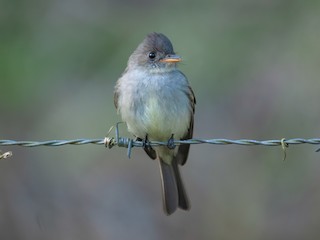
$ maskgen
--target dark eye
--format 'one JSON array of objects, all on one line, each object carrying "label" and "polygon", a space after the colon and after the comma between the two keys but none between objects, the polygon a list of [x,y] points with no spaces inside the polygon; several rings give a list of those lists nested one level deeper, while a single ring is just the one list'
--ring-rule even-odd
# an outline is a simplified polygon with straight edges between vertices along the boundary
[{"label": "dark eye", "polygon": [[150,52],[148,56],[149,56],[150,59],[154,59],[156,57],[156,53],[154,52]]}]

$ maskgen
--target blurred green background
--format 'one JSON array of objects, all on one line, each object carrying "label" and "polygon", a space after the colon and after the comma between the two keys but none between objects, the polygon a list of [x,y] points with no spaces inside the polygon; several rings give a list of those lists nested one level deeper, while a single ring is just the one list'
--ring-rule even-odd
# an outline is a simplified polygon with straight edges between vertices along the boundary
[{"label": "blurred green background", "polygon": [[[103,138],[111,125],[121,120],[113,107],[113,87],[124,69],[129,56],[147,33],[155,31],[164,33],[171,39],[176,51],[184,60],[179,68],[188,76],[197,98],[194,136],[198,138],[250,138],[254,139],[311,138],[320,136],[320,84],[319,80],[320,64],[320,2],[291,0],[202,0],[196,1],[96,0],[92,1],[58,0],[50,1],[0,0],[0,139],[37,140],[88,138]],[[306,145],[290,146],[287,151],[287,160],[282,162],[283,154],[281,147],[257,147],[202,145],[192,145],[189,159],[182,172],[192,203],[191,212],[179,211],[169,217],[163,215],[158,164],[147,157],[141,149],[133,149],[132,159],[127,160],[126,149],[116,147],[110,150],[97,145],[28,148],[0,146],[1,151],[13,151],[13,158],[0,161],[0,239],[240,239],[317,239],[320,235],[320,153],[314,153],[318,146]],[[123,125],[123,136],[130,136]]]}]

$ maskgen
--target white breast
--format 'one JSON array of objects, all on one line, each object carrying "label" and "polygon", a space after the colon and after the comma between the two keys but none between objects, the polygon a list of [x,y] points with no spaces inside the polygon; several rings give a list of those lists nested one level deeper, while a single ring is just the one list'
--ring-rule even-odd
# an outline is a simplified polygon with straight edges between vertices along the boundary
[{"label": "white breast", "polygon": [[189,127],[192,111],[190,101],[188,95],[188,83],[183,74],[176,70],[168,75],[168,73],[164,74],[152,74],[152,77],[140,73],[142,71],[130,72],[130,78],[125,75],[119,80],[117,88],[119,93],[119,98],[118,102],[119,110],[123,120],[127,123],[129,131],[138,137],[143,138],[148,134],[149,140],[167,141],[174,133],[174,138],[178,139],[184,136]]}]

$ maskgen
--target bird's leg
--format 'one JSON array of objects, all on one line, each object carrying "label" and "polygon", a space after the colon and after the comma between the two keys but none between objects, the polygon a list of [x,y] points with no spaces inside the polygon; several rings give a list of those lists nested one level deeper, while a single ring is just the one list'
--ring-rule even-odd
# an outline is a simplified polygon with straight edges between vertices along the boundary
[{"label": "bird's leg", "polygon": [[142,141],[142,147],[151,159],[156,159],[157,156],[155,151],[152,147],[148,138],[148,135],[146,135],[145,139],[140,139],[142,138],[137,137],[137,140]]},{"label": "bird's leg", "polygon": [[143,146],[142,144],[142,146],[144,149],[148,149],[152,147],[151,146],[150,142],[148,138],[148,134],[147,133],[144,139],[138,138],[141,142],[142,141]]},{"label": "bird's leg", "polygon": [[141,141],[142,141],[142,148],[147,151],[153,150],[152,149],[150,142],[148,138],[148,134],[145,135],[147,136],[143,139],[142,139],[138,137],[137,138],[136,140]]},{"label": "bird's leg", "polygon": [[167,143],[167,147],[170,149],[174,149],[176,146],[174,142],[174,134],[172,134]]}]

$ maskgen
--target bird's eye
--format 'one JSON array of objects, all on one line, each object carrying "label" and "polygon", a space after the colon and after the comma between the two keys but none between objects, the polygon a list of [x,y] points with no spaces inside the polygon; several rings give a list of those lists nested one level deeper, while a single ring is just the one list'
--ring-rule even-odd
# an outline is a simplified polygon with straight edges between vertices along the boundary
[{"label": "bird's eye", "polygon": [[149,56],[150,59],[154,59],[156,57],[156,53],[154,52],[150,52],[148,56]]}]

